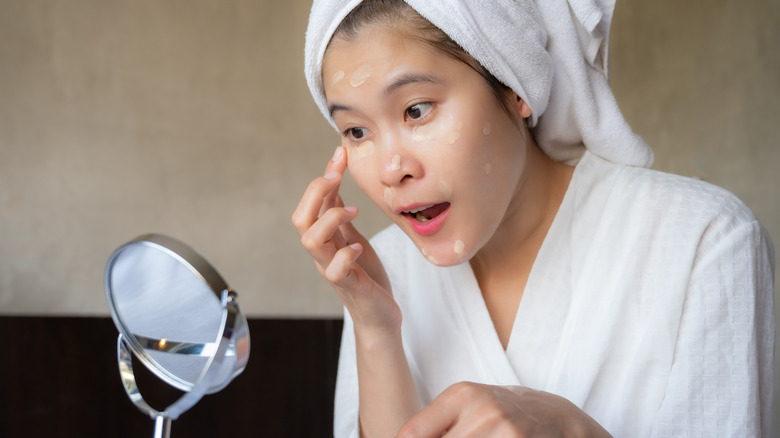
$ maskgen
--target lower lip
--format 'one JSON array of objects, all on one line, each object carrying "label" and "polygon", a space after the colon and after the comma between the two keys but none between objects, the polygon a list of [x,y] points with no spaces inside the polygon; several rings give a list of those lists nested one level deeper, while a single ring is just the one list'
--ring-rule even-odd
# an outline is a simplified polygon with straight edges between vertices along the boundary
[{"label": "lower lip", "polygon": [[415,232],[420,235],[425,236],[433,234],[439,231],[444,225],[448,215],[451,205],[444,210],[444,211],[434,218],[425,222],[418,221],[411,216],[406,216],[406,218]]}]

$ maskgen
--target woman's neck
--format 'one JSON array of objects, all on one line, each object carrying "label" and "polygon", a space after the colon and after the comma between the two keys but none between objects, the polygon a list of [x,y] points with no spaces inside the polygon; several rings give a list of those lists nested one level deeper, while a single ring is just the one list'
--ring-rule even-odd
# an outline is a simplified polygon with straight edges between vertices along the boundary
[{"label": "woman's neck", "polygon": [[527,158],[524,171],[516,193],[501,224],[492,237],[470,261],[474,273],[502,344],[506,347],[513,322],[530,272],[540,248],[562,202],[575,168],[554,161],[542,153],[535,144],[529,144]]},{"label": "woman's neck", "polygon": [[491,238],[475,256],[472,260],[472,265],[476,264],[490,271],[500,270],[501,265],[513,265],[512,261],[520,259],[535,259],[537,252],[553,221],[562,202],[574,171],[573,167],[554,161],[541,152],[535,144],[529,144],[525,168],[516,192],[499,227]]}]

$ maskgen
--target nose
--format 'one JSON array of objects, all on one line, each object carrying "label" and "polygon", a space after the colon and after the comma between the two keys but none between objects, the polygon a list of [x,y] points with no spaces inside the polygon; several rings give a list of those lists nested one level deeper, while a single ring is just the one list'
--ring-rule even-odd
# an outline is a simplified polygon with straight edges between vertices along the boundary
[{"label": "nose", "polygon": [[378,149],[379,157],[379,165],[380,179],[384,185],[389,187],[398,186],[408,181],[422,176],[422,168],[421,164],[413,152],[406,148],[400,136],[394,135],[384,135],[381,140],[382,144]]}]

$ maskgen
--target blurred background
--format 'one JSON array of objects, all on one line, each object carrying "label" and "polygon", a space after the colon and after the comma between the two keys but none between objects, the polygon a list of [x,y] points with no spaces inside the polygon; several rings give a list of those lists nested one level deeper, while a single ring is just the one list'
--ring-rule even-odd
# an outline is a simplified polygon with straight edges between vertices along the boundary
[{"label": "blurred background", "polygon": [[[303,44],[310,2],[267,0],[69,0],[0,0],[0,323],[0,336],[18,336],[17,322],[48,324],[50,319],[94,319],[111,331],[103,284],[103,268],[115,247],[147,231],[165,233],[189,243],[212,263],[240,294],[241,307],[254,321],[324,322],[330,330],[340,330],[341,304],[316,271],[289,219],[307,183],[322,171],[339,140],[311,100],[303,74]],[[754,211],[776,242],[780,242],[780,147],[780,2],[770,0],[620,1],[617,6],[611,33],[611,82],[626,119],[656,152],[654,168],[706,180],[734,192]],[[362,210],[357,225],[368,236],[388,223],[348,181],[343,196]],[[9,412],[3,412],[0,433],[14,431]],[[7,375],[13,353],[0,353],[0,369]],[[256,350],[250,363],[272,357]],[[110,357],[115,346],[110,342],[104,346]],[[117,377],[112,392],[122,390]],[[780,432],[780,413],[773,429]]]}]

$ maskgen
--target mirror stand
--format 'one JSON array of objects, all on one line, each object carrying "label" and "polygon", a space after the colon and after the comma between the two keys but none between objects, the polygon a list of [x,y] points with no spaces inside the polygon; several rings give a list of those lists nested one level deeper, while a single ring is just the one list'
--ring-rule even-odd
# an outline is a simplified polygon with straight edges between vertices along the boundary
[{"label": "mirror stand", "polygon": [[[135,406],[155,421],[154,438],[169,438],[172,422],[198,402],[205,394],[216,392],[223,388],[244,369],[249,356],[249,334],[246,319],[239,307],[236,293],[230,289],[214,269],[188,246],[167,236],[157,235],[144,235],[122,246],[110,257],[106,272],[106,291],[113,320],[120,332],[117,339],[117,357],[120,376],[125,391]],[[162,411],[154,409],[143,398],[138,387],[132,364],[134,357],[144,364],[150,371],[165,382],[185,393]]]}]

